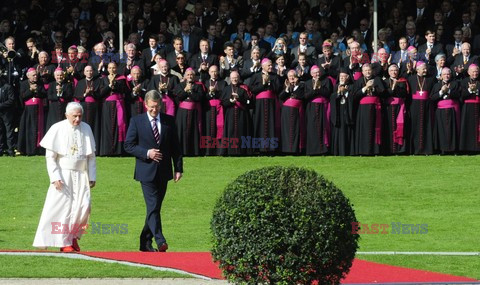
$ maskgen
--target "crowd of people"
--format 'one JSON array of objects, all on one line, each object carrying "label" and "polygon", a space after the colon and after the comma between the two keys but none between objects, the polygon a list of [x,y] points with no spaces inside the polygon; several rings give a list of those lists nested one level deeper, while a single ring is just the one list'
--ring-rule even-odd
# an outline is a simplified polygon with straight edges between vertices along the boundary
[{"label": "crowd of people", "polygon": [[480,21],[477,1],[442,0],[379,1],[378,47],[373,47],[373,1],[289,0],[259,1],[214,0],[194,1],[124,1],[123,21],[124,53],[119,53],[118,3],[114,1],[17,1],[7,3],[0,12],[0,67],[2,75],[0,86],[0,155],[37,155],[45,153],[39,142],[51,126],[64,119],[67,102],[79,102],[84,110],[84,120],[93,130],[97,156],[125,156],[124,145],[130,118],[146,111],[145,94],[152,89],[162,94],[162,112],[175,118],[178,140],[184,156],[218,155],[296,154],[317,155],[361,155],[478,153],[480,149],[480,126],[479,71],[480,35],[476,37]]}]

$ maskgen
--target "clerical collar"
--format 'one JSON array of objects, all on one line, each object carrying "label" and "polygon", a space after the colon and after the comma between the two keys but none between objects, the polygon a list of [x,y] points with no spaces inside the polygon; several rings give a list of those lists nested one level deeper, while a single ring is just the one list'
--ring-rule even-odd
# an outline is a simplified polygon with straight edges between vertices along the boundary
[{"label": "clerical collar", "polygon": [[160,71],[160,75],[164,77],[168,76],[166,75],[168,74],[165,74],[161,72]]},{"label": "clerical collar", "polygon": [[92,78],[88,79],[90,78],[86,78],[86,81],[92,81],[93,77]]}]

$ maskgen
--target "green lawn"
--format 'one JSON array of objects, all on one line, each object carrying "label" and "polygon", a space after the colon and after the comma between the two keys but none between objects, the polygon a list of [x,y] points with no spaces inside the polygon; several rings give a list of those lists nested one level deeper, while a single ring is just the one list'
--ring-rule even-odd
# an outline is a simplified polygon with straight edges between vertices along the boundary
[{"label": "green lawn", "polygon": [[[226,184],[247,170],[269,165],[293,165],[309,167],[324,175],[342,189],[353,204],[358,220],[362,223],[390,224],[396,222],[415,224],[428,224],[428,234],[373,234],[361,236],[359,251],[480,251],[479,235],[480,217],[479,197],[480,191],[480,156],[411,156],[407,157],[265,157],[231,158],[216,157],[184,158],[185,174],[178,184],[170,183],[162,212],[163,228],[171,251],[209,251],[211,243],[209,223],[213,206]],[[91,222],[106,224],[128,224],[128,233],[101,234],[89,232],[80,242],[83,250],[120,251],[137,251],[139,234],[144,222],[144,202],[139,183],[133,180],[134,158],[98,158],[97,186],[92,191],[92,209]],[[48,184],[44,157],[1,157],[0,162],[1,183],[0,188],[0,249],[32,249],[32,243],[44,201]],[[480,279],[479,257],[457,257],[367,256],[358,257],[393,264],[472,277]],[[12,276],[8,271],[0,272],[2,276]]]}]

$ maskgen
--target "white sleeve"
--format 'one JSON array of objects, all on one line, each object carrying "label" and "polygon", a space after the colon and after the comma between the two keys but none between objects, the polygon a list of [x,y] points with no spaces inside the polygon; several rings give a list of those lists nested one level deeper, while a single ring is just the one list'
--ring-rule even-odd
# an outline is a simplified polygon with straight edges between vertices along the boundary
[{"label": "white sleeve", "polygon": [[54,152],[50,150],[46,149],[46,153],[45,155],[46,159],[47,169],[51,184],[52,183],[54,182],[62,179],[57,159],[57,153]]},{"label": "white sleeve", "polygon": [[87,156],[87,160],[88,172],[89,181],[96,181],[96,158],[95,153],[90,154],[92,155]]}]

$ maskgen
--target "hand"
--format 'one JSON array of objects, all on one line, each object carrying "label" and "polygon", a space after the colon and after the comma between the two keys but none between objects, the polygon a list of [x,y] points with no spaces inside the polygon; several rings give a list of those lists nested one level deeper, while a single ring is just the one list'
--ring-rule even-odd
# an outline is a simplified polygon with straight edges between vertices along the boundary
[{"label": "hand", "polygon": [[54,181],[53,184],[56,189],[56,190],[61,191],[63,187],[63,182],[60,180],[56,180],[58,181]]},{"label": "hand", "polygon": [[367,80],[366,87],[369,88],[373,87],[374,83],[374,80],[369,80],[368,82]]},{"label": "hand", "polygon": [[90,188],[91,188],[95,187],[96,183],[95,181],[91,181],[89,182]]},{"label": "hand", "polygon": [[68,72],[66,73],[73,73],[74,71],[74,70],[73,66],[69,66],[71,67],[68,67],[66,71]]},{"label": "hand", "polygon": [[443,93],[446,93],[450,87],[450,84],[446,84],[444,85],[443,85],[441,89]]},{"label": "hand", "polygon": [[346,92],[346,88],[345,85],[340,85],[338,88],[338,93],[344,94]]},{"label": "hand", "polygon": [[476,89],[476,83],[469,83],[468,86],[469,91],[474,92]]},{"label": "hand", "polygon": [[159,149],[150,149],[148,152],[148,154],[149,158],[157,162],[161,162],[159,161],[162,160],[163,156]]},{"label": "hand", "polygon": [[429,48],[426,50],[426,54],[429,56],[431,53],[431,49]]},{"label": "hand", "polygon": [[201,70],[206,71],[208,68],[208,63],[204,62],[202,62],[200,66]]},{"label": "hand", "polygon": [[181,172],[175,172],[174,175],[174,182],[178,182],[181,178],[183,176]]}]

